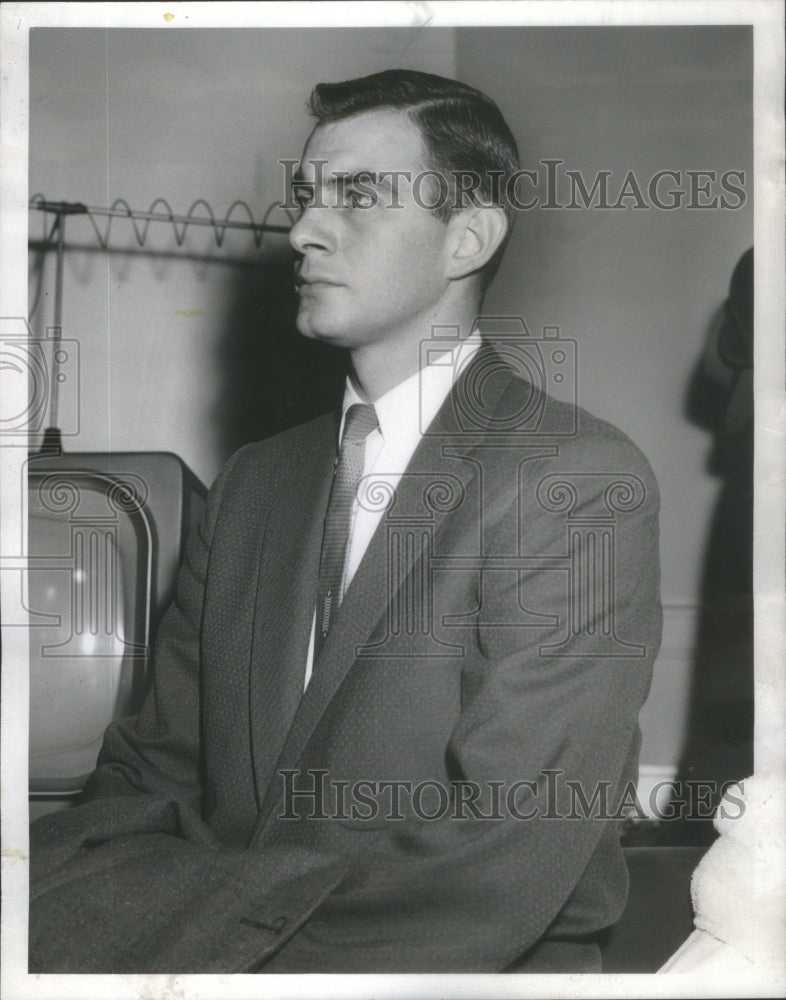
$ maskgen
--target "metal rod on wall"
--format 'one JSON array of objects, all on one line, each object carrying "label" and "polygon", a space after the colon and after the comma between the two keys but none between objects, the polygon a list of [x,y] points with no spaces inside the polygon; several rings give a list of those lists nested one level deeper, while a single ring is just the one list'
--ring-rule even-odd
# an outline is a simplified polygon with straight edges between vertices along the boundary
[{"label": "metal rod on wall", "polygon": [[[291,213],[287,207],[274,202],[267,209],[261,222],[256,221],[248,204],[241,200],[234,201],[223,218],[217,218],[210,204],[203,199],[197,199],[186,214],[174,213],[166,200],[162,198],[155,199],[147,211],[133,210],[124,199],[116,199],[110,207],[89,206],[79,202],[48,201],[43,195],[37,194],[29,202],[29,208],[56,214],[60,220],[67,215],[88,215],[101,247],[107,249],[112,219],[119,218],[144,222],[144,227],[132,226],[138,246],[145,246],[149,224],[165,222],[171,224],[178,247],[184,242],[187,231],[190,226],[212,227],[217,246],[222,246],[226,229],[243,230],[253,233],[255,245],[260,248],[263,234],[268,233],[287,234],[291,226],[270,224],[266,221],[273,210],[279,208],[285,212],[291,225],[293,221]],[[96,216],[106,218],[110,221],[102,234],[95,220]],[[238,209],[248,216],[248,221],[235,220],[230,217]],[[206,210],[207,215],[194,215],[194,210],[201,206]],[[157,206],[162,206],[165,211],[157,211]]]},{"label": "metal rod on wall", "polygon": [[[60,362],[59,343],[62,337],[63,321],[63,276],[66,245],[65,234],[65,219],[71,215],[87,215],[102,249],[108,250],[112,218],[122,218],[131,220],[136,242],[141,247],[145,246],[150,223],[171,223],[178,248],[184,243],[189,226],[208,226],[212,228],[216,244],[220,249],[227,229],[252,232],[256,248],[260,249],[264,233],[287,234],[291,226],[267,224],[267,220],[273,209],[280,208],[292,224],[292,214],[286,206],[273,203],[268,207],[261,222],[256,221],[249,206],[243,200],[235,200],[222,219],[217,219],[210,204],[203,199],[197,199],[186,214],[175,214],[164,198],[156,198],[147,211],[133,210],[124,199],[116,199],[109,208],[86,205],[80,202],[49,201],[39,192],[29,202],[29,208],[55,215],[55,222],[47,239],[47,243],[56,235],[56,261],[54,307],[54,326],[50,333],[53,354],[51,371],[53,375],[50,389],[49,426],[45,431],[43,448],[52,447],[60,449],[58,425]],[[237,210],[242,210],[248,217],[248,221],[232,220],[231,215]],[[96,223],[96,217],[104,217],[109,220],[103,234]],[[201,206],[208,215],[193,215],[194,211]],[[142,228],[136,225],[137,220],[143,222]],[[160,205],[165,211],[156,211]]]},{"label": "metal rod on wall", "polygon": [[63,281],[63,270],[65,247],[65,213],[60,211],[57,215],[57,245],[54,314],[52,371],[53,376],[51,380],[50,395],[49,428],[56,428],[58,424],[59,394],[59,356],[58,345],[62,335]]}]

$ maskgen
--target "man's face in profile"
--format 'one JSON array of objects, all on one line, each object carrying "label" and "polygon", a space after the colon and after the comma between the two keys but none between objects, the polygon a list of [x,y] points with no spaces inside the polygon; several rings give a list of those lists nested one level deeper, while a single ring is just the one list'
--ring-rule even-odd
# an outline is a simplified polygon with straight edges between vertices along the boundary
[{"label": "man's face in profile", "polygon": [[[299,289],[298,329],[303,335],[351,349],[385,339],[412,340],[427,335],[431,319],[449,283],[445,273],[449,227],[428,208],[434,196],[429,183],[413,186],[413,180],[427,167],[419,128],[403,113],[382,108],[316,127],[304,149],[296,192],[302,212],[289,237],[297,253],[296,278]],[[391,177],[379,177],[387,171],[409,171],[397,184]]]}]

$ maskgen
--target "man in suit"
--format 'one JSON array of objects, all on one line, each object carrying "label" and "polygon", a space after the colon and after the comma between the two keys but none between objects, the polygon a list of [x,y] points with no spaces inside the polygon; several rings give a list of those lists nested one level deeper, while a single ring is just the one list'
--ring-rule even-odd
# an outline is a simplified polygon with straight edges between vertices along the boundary
[{"label": "man in suit", "polygon": [[616,428],[546,394],[537,380],[565,378],[568,342],[528,336],[522,324],[503,324],[495,347],[480,335],[476,316],[510,232],[512,211],[503,183],[519,167],[515,142],[495,103],[468,86],[426,74],[392,70],[365,79],[316,87],[310,105],[316,120],[295,180],[301,213],[293,229],[301,333],[347,350],[351,364],[342,410],[242,450],[231,458],[211,490],[204,522],[189,543],[174,602],[159,630],[153,688],[139,717],[113,724],[79,806],[33,825],[30,942],[31,971],[94,972],[381,972],[598,971],[598,934],[622,912],[628,881],[617,830],[636,778],[639,709],[646,696],[660,632],[656,486],[644,457]]}]

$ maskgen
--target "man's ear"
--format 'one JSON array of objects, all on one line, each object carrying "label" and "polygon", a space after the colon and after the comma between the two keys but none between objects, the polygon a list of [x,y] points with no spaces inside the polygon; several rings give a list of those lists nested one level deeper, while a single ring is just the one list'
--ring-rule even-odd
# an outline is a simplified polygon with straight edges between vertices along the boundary
[{"label": "man's ear", "polygon": [[503,209],[498,206],[477,206],[456,214],[447,224],[453,229],[450,255],[447,263],[448,277],[452,279],[462,278],[482,268],[492,257],[505,238],[508,228],[508,221]]}]

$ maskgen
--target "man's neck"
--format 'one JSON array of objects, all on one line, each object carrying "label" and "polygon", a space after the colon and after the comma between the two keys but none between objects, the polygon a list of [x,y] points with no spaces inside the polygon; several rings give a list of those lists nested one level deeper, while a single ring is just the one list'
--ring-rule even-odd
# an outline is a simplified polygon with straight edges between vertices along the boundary
[{"label": "man's neck", "polygon": [[436,326],[458,327],[458,336],[463,340],[472,333],[478,312],[475,307],[463,311],[462,315],[453,314],[450,321],[435,318],[416,335],[411,334],[397,338],[391,337],[372,344],[367,344],[351,352],[351,378],[358,395],[367,402],[374,402],[391,389],[404,381],[420,369],[424,360],[421,345],[430,337],[432,329]]}]

